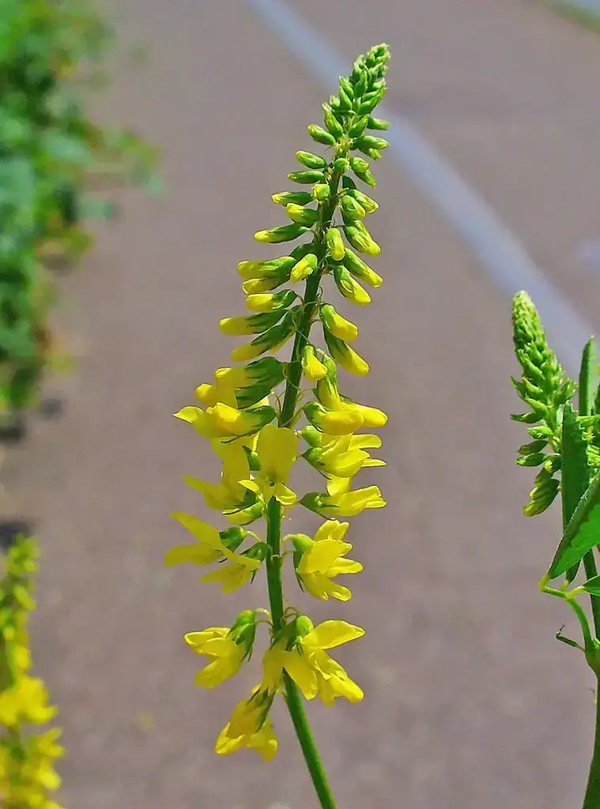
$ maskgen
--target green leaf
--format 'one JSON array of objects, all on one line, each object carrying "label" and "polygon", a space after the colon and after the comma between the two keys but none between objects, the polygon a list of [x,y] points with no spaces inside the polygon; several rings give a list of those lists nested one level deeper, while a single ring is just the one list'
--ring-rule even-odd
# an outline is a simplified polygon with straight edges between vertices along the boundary
[{"label": "green leaf", "polygon": [[590,579],[582,585],[585,590],[589,593],[593,595],[600,596],[600,575],[594,577]]},{"label": "green leaf", "polygon": [[[579,422],[576,412],[570,404],[565,404],[563,412],[561,454],[561,485],[562,497],[563,529],[567,526],[581,498],[589,485],[589,470],[587,458],[587,442],[585,438],[583,428]],[[568,572],[567,578],[570,582],[575,578],[578,568],[578,562]]]},{"label": "green leaf", "polygon": [[600,543],[600,472],[593,479],[579,502],[565,530],[548,572],[549,579],[553,579],[570,569],[581,560],[588,551]]},{"label": "green leaf", "polygon": [[579,411],[580,415],[584,416],[592,414],[594,405],[595,394],[598,383],[598,375],[597,371],[598,359],[597,345],[595,340],[592,336],[585,345],[583,353],[579,379]]}]

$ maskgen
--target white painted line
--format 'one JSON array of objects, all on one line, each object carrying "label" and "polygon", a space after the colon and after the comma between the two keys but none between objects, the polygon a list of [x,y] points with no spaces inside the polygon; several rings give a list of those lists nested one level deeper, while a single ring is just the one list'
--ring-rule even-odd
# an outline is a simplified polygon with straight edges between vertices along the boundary
[{"label": "white painted line", "polygon": [[[386,135],[390,143],[389,152],[419,190],[431,200],[476,255],[485,271],[498,288],[509,296],[522,289],[527,290],[538,307],[553,346],[568,372],[577,374],[583,345],[594,330],[528,256],[523,246],[500,220],[488,204],[430,144],[408,120],[383,108],[380,114],[393,124]],[[248,4],[279,36],[288,48],[329,92],[335,92],[337,77],[348,72],[352,62],[342,58],[321,34],[300,17],[285,0],[247,0]]]}]

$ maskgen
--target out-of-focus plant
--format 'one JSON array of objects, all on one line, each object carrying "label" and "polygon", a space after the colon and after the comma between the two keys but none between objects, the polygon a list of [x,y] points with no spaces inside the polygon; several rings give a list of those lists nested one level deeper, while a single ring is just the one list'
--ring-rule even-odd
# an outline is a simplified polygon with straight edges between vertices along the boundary
[{"label": "out-of-focus plant", "polygon": [[[578,384],[567,377],[549,345],[537,311],[528,294],[520,291],[515,297],[513,308],[514,342],[516,356],[522,369],[521,380],[513,379],[514,388],[528,409],[512,418],[526,425],[530,440],[519,448],[517,462],[521,466],[539,468],[528,502],[523,509],[526,516],[535,516],[545,511],[560,493],[562,509],[562,535],[552,562],[540,583],[542,592],[563,600],[573,612],[581,628],[582,642],[565,637],[560,629],[556,636],[558,640],[583,652],[600,688],[600,577],[597,570],[597,553],[600,546],[600,387],[597,345],[592,337],[584,347]],[[598,809],[600,805],[600,701],[596,693],[596,738],[583,809]],[[589,613],[581,601],[589,595]]]},{"label": "out-of-focus plant", "polygon": [[[328,651],[364,635],[363,629],[342,620],[326,620],[316,625],[284,597],[282,579],[283,562],[291,563],[299,588],[317,598],[347,601],[352,593],[337,577],[360,573],[363,565],[348,556],[353,546],[345,540],[349,524],[338,520],[386,505],[377,486],[352,488],[353,479],[363,468],[383,465],[368,452],[381,446],[380,437],[364,431],[382,427],[388,419],[382,410],[352,401],[339,390],[338,369],[363,377],[370,366],[351,346],[360,329],[330,302],[331,287],[354,305],[367,305],[371,299],[363,284],[378,288],[383,280],[357,253],[374,256],[381,252],[364,222],[379,206],[357,184],[376,185],[367,158],[377,159],[388,145],[378,132],[388,125],[372,114],[384,94],[389,49],[382,44],[357,59],[350,76],[340,78],[339,91],[324,106],[324,126],[309,125],[309,136],[329,150],[325,157],[305,150],[295,153],[301,169],[287,176],[306,189],[275,194],[272,200],[284,208],[290,223],[255,233],[257,241],[276,245],[304,238],[304,242],[280,258],[239,263],[249,315],[223,318],[221,328],[226,335],[250,335],[251,341],[233,350],[234,367],[217,369],[213,384],[200,384],[195,393],[202,407],[187,406],[175,414],[210,442],[223,467],[219,483],[188,477],[185,481],[202,494],[208,507],[222,513],[229,526],[220,530],[185,512],[172,515],[195,537],[196,543],[170,549],[165,563],[219,564],[201,580],[218,584],[226,594],[251,582],[262,566],[266,573],[270,609],[243,610],[230,624],[188,633],[184,638],[194,652],[209,658],[195,682],[210,689],[237,673],[254,652],[257,631],[264,627],[268,636],[261,681],[237,705],[214,745],[217,753],[227,755],[247,746],[267,760],[276,755],[277,739],[270,718],[271,705],[281,694],[285,700],[322,808],[335,805],[305,714],[302,699],[318,698],[329,707],[340,696],[353,703],[362,700],[363,692]],[[299,495],[290,487],[292,466],[302,460],[323,477],[323,490]],[[282,537],[282,523],[300,505],[325,519],[312,536],[296,531]],[[269,356],[292,343],[289,361]],[[323,333],[320,341],[310,330],[318,323]]]},{"label": "out-of-focus plant", "polygon": [[82,98],[111,41],[111,31],[91,5],[83,0],[2,0],[0,28],[0,411],[22,408],[30,404],[37,391],[40,374],[53,355],[53,343],[48,324],[48,312],[54,298],[54,277],[45,266],[50,258],[73,262],[91,242],[85,223],[91,216],[111,216],[113,209],[110,201],[88,193],[90,174],[110,168],[111,182],[127,179],[152,185],[153,150],[131,133],[103,129],[89,119]]},{"label": "out-of-focus plant", "polygon": [[54,768],[55,761],[65,753],[58,741],[61,731],[57,728],[43,729],[56,714],[56,709],[50,705],[46,688],[42,680],[30,675],[31,659],[28,629],[28,618],[35,605],[32,595],[33,578],[37,569],[37,546],[33,539],[18,537],[8,550],[5,559],[3,576],[0,582],[0,803],[4,809],[61,809],[50,796],[61,784],[60,778]]}]

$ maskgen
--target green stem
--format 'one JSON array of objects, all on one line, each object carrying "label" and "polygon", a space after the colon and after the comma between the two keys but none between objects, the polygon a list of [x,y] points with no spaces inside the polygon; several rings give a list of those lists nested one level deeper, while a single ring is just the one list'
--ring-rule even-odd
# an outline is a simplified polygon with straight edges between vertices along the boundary
[{"label": "green stem", "polygon": [[[322,809],[336,809],[336,805],[315,743],[310,728],[299,691],[292,679],[284,671],[284,680],[286,692],[286,703],[317,795]],[[273,627],[275,634],[284,624],[284,614],[281,575],[281,558],[280,553],[282,506],[276,499],[272,498],[268,504],[267,515],[267,542],[269,550],[266,560],[267,582]]]},{"label": "green stem", "polygon": [[[300,317],[297,326],[291,357],[289,364],[283,401],[279,418],[279,426],[290,427],[294,421],[302,376],[302,356],[309,339],[309,334],[318,303],[321,277],[323,270],[322,263],[327,251],[325,235],[332,222],[338,199],[338,189],[342,172],[334,171],[329,181],[330,195],[326,203],[322,204],[320,219],[315,231],[312,246],[321,268],[307,279]],[[294,681],[284,672],[284,681],[286,693],[286,702],[303,755],[322,809],[337,809],[307,718],[300,693]],[[267,582],[274,635],[284,626],[284,611],[281,575],[281,536],[282,506],[276,499],[272,497],[267,507],[267,544],[269,548],[266,559]],[[335,157],[346,156],[345,148],[338,151]]]},{"label": "green stem", "polygon": [[[598,809],[600,806],[600,702],[597,696],[596,705],[596,713],[595,740],[587,787],[583,807],[583,809]],[[600,689],[600,681],[598,681],[597,688],[597,695]]]}]

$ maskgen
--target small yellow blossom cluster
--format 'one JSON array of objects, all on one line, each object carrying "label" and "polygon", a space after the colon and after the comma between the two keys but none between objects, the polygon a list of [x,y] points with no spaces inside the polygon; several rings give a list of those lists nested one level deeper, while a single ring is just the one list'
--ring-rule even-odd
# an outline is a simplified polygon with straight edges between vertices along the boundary
[{"label": "small yellow blossom cluster", "polygon": [[56,708],[50,705],[47,691],[43,681],[30,675],[31,664],[27,626],[28,613],[36,607],[31,595],[31,580],[36,570],[37,549],[33,540],[19,537],[7,552],[4,575],[0,587],[0,796],[2,809],[61,809],[49,795],[60,786],[61,780],[54,768],[54,761],[65,753],[58,741],[61,732],[57,727],[36,734],[28,729],[28,725],[46,725],[56,714]]},{"label": "small yellow blossom cluster", "polygon": [[[338,696],[357,703],[364,693],[327,651],[364,635],[363,629],[341,620],[327,620],[317,625],[283,600],[280,567],[289,559],[301,588],[316,598],[348,601],[352,592],[338,577],[361,572],[362,564],[348,557],[353,547],[345,539],[349,524],[339,520],[386,505],[377,486],[353,487],[353,479],[363,468],[384,465],[369,452],[381,446],[381,439],[370,431],[384,426],[388,418],[382,410],[352,400],[340,392],[337,368],[362,377],[370,366],[350,345],[358,336],[358,327],[324,299],[324,284],[329,279],[345,299],[362,307],[371,300],[363,284],[377,288],[383,281],[357,254],[376,255],[380,250],[363,221],[379,207],[357,184],[375,185],[368,162],[354,151],[376,160],[388,142],[368,132],[388,127],[371,113],[384,94],[388,49],[382,44],[356,60],[351,76],[341,78],[339,92],[324,105],[324,127],[309,125],[309,135],[332,151],[327,158],[302,150],[295,155],[303,168],[288,178],[311,189],[274,194],[274,203],[284,206],[291,223],[254,234],[259,242],[282,243],[306,236],[308,240],[277,259],[240,262],[239,269],[250,315],[222,318],[220,325],[225,335],[249,335],[251,340],[233,350],[232,361],[243,364],[217,369],[213,381],[196,388],[197,405],[184,407],[176,415],[210,443],[222,467],[218,482],[186,476],[185,481],[203,496],[206,506],[221,513],[228,525],[220,530],[190,514],[176,512],[173,516],[195,539],[195,543],[174,547],[166,555],[166,565],[188,562],[210,568],[201,581],[218,583],[226,594],[252,582],[261,565],[266,569],[270,610],[243,610],[230,626],[212,627],[185,635],[186,644],[209,661],[196,678],[197,685],[211,689],[237,673],[253,652],[258,623],[269,626],[269,643],[263,656],[262,678],[246,699],[240,700],[216,742],[216,752],[224,755],[249,746],[267,760],[276,754],[277,742],[268,714],[278,692],[290,699],[290,689],[298,689],[307,700],[317,697],[330,706]],[[325,518],[312,537],[300,532],[281,537],[281,522],[299,505]],[[325,480],[322,490],[299,495],[289,485],[292,468],[301,458]],[[287,362],[274,355],[293,341]],[[323,337],[318,343],[309,331],[318,321]],[[253,525],[264,520],[265,532]]]}]

